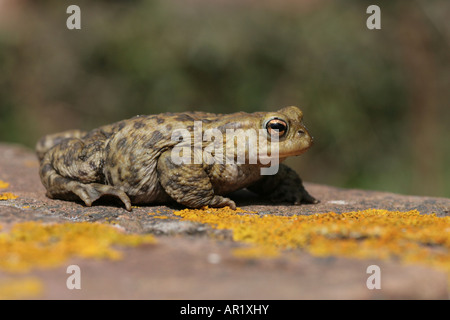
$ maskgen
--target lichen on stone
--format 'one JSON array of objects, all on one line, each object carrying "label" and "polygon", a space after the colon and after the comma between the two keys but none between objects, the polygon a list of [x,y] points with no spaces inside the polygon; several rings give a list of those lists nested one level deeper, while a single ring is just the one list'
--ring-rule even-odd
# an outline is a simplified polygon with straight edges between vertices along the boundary
[{"label": "lichen on stone", "polygon": [[[13,200],[17,198],[18,198],[18,196],[10,192],[5,192],[7,193],[0,193],[0,201],[3,200]],[[6,189],[9,187],[9,183],[4,181],[0,180],[0,189]]]},{"label": "lichen on stone", "polygon": [[8,192],[4,193],[0,193],[0,201],[3,200],[13,200],[18,198],[18,196],[12,193]]},{"label": "lichen on stone", "polygon": [[31,299],[38,297],[43,293],[44,289],[43,283],[40,279],[33,277],[26,277],[19,279],[9,279],[0,281],[0,300]]},{"label": "lichen on stone", "polygon": [[281,250],[302,249],[316,256],[341,256],[357,258],[399,259],[404,262],[422,263],[444,270],[450,274],[450,217],[439,217],[434,214],[422,214],[415,210],[404,212],[372,209],[338,214],[333,212],[308,215],[300,215],[282,216],[274,214],[268,215],[260,215],[239,209],[235,211],[228,208],[215,209],[210,207],[202,209],[186,209],[173,213],[186,220],[210,224],[214,228],[232,230],[234,240],[245,243],[263,247],[265,250],[246,250],[237,251],[239,256],[245,256],[246,251],[249,257],[255,257],[259,251],[263,256],[270,251],[272,256],[274,250]]},{"label": "lichen on stone", "polygon": [[4,181],[0,180],[0,189],[5,189],[9,187],[9,183]]},{"label": "lichen on stone", "polygon": [[35,268],[43,268],[56,267],[72,257],[91,258],[103,258],[116,260],[122,258],[122,253],[115,246],[135,246],[142,244],[155,243],[155,238],[150,235],[142,235],[126,234],[116,227],[104,224],[87,222],[52,224],[44,224],[37,222],[16,223],[8,232],[0,232],[0,270],[11,272],[26,272]]}]

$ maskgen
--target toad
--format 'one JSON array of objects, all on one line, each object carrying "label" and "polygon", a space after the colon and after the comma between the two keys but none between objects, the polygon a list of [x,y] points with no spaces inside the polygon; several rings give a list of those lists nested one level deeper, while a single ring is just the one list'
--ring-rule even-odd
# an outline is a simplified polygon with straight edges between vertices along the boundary
[{"label": "toad", "polygon": [[[312,139],[303,123],[303,113],[298,107],[290,106],[274,112],[219,114],[200,112],[168,113],[140,116],[103,126],[88,132],[73,130],[45,136],[37,142],[36,150],[40,163],[39,175],[49,198],[68,200],[81,200],[88,206],[101,197],[108,195],[119,199],[130,212],[133,204],[154,204],[175,201],[189,208],[200,208],[204,206],[237,208],[235,202],[225,196],[244,187],[277,202],[286,202],[294,204],[319,202],[305,190],[300,178],[294,170],[281,163],[288,157],[303,154],[312,144]],[[249,130],[258,134],[258,139],[250,139],[240,143],[234,140]],[[277,170],[264,175],[262,169],[271,166],[267,159],[275,161]],[[213,133],[214,138],[206,138],[206,132]],[[251,157],[262,153],[266,157]],[[264,148],[269,148],[264,153],[259,152]],[[201,139],[194,139],[197,132]],[[234,133],[231,139],[229,133]]]}]

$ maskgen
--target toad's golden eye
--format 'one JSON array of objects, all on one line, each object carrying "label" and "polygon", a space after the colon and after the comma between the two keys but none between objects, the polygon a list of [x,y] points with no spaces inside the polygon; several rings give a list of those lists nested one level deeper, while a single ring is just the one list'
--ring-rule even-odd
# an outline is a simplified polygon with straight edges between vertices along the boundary
[{"label": "toad's golden eye", "polygon": [[278,137],[282,137],[287,131],[288,127],[286,122],[283,120],[276,118],[270,119],[272,120],[267,121],[266,126],[267,132],[271,135],[277,135]]}]

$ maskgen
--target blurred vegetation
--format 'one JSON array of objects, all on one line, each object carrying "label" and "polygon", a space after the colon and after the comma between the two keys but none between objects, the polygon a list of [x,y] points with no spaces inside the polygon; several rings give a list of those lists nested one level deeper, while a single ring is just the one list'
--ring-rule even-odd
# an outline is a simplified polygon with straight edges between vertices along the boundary
[{"label": "blurred vegetation", "polygon": [[139,114],[196,110],[224,113],[247,111],[273,110],[288,105],[298,105],[304,110],[306,123],[315,139],[315,146],[302,157],[287,160],[307,181],[346,187],[375,189],[395,192],[448,197],[450,193],[450,109],[450,28],[448,20],[449,1],[393,1],[380,4],[383,29],[371,31],[366,28],[366,8],[371,3],[364,1],[213,1],[201,0],[179,1],[117,1],[72,1],[81,7],[82,30],[66,29],[66,2],[57,0],[26,1],[0,0],[0,141],[23,143],[32,148],[41,135],[73,128],[89,129]]}]

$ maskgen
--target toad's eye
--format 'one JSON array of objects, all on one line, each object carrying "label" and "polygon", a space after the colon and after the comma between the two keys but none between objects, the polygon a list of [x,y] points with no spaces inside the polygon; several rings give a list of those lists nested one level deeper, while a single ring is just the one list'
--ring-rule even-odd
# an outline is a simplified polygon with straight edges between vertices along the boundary
[{"label": "toad's eye", "polygon": [[280,119],[276,118],[269,120],[266,124],[266,128],[268,133],[271,135],[277,135],[278,137],[282,137],[287,131],[287,129],[288,127],[286,122]]}]

